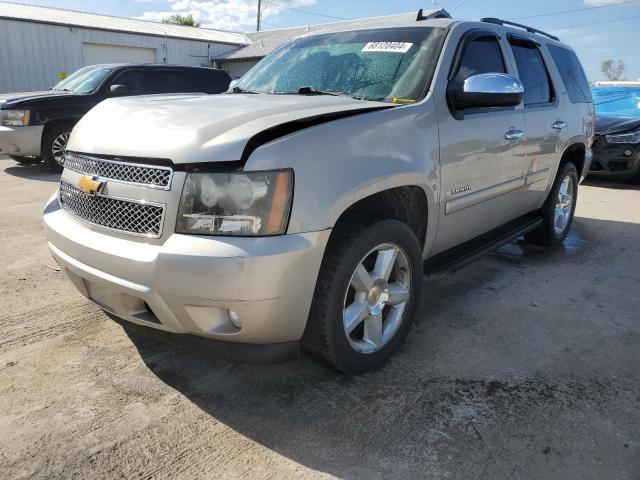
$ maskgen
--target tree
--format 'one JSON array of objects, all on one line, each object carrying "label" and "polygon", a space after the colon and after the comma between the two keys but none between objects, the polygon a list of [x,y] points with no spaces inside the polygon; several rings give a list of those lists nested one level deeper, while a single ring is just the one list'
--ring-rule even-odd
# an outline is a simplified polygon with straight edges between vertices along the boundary
[{"label": "tree", "polygon": [[185,26],[200,27],[200,23],[195,21],[192,14],[185,15],[177,14],[162,20],[162,23],[168,24],[172,24]]},{"label": "tree", "polygon": [[626,69],[626,63],[622,60],[618,60],[617,65],[615,63],[613,59],[609,59],[602,62],[601,67],[601,71],[606,77],[610,81],[615,81],[624,80],[622,77]]}]

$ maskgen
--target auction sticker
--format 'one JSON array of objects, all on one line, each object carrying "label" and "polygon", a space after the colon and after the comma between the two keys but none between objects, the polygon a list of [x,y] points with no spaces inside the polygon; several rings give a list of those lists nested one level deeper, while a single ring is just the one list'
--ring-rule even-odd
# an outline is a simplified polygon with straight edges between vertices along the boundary
[{"label": "auction sticker", "polygon": [[413,43],[399,42],[369,42],[363,47],[362,52],[380,52],[401,53],[405,53],[412,47]]}]

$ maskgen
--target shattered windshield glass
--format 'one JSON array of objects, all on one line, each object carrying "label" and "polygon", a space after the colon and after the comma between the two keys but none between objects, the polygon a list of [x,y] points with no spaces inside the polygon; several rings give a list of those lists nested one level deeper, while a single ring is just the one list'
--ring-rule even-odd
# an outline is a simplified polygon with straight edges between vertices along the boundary
[{"label": "shattered windshield glass", "polygon": [[272,94],[327,95],[344,95],[365,100],[385,101],[399,103],[412,103],[421,99],[437,62],[446,31],[441,28],[413,27],[409,28],[394,28],[323,34],[300,38],[276,50],[263,59],[236,84],[235,91]]}]

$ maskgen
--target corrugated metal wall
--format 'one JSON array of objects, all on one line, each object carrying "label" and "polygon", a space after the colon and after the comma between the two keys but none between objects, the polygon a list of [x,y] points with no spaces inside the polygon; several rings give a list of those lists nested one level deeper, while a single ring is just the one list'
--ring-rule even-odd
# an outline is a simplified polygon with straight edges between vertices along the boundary
[{"label": "corrugated metal wall", "polygon": [[[58,72],[65,70],[70,73],[84,66],[82,55],[82,44],[86,42],[103,44],[151,48],[156,49],[156,59],[158,63],[194,65],[206,65],[208,61],[208,42],[183,40],[135,34],[130,34],[26,22],[0,19],[0,93],[24,91],[46,90],[58,82]],[[237,45],[210,43],[210,57],[214,58],[229,51],[237,49]]]},{"label": "corrugated metal wall", "polygon": [[232,61],[228,62],[220,61],[220,67],[226,71],[235,79],[242,77],[246,73],[255,65],[257,64],[259,60],[249,60],[245,61]]}]

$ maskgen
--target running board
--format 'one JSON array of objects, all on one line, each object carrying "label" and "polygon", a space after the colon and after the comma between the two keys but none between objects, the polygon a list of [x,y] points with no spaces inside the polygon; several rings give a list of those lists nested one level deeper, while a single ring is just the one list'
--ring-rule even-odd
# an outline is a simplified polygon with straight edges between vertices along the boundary
[{"label": "running board", "polygon": [[424,262],[424,278],[430,280],[441,277],[454,272],[480,258],[515,240],[525,234],[537,228],[544,220],[537,214],[528,214],[493,230],[453,248],[428,259]]}]

